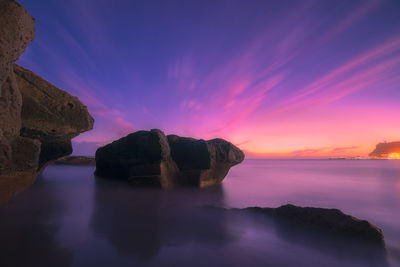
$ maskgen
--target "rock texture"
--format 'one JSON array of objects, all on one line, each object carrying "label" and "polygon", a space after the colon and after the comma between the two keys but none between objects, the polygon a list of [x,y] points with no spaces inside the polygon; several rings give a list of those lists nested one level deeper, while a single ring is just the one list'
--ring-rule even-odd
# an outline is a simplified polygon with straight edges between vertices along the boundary
[{"label": "rock texture", "polygon": [[370,157],[379,158],[388,158],[390,154],[395,153],[400,153],[400,142],[384,142],[386,143],[381,143],[377,144],[375,150],[369,154]]},{"label": "rock texture", "polygon": [[88,112],[87,107],[82,104],[77,97],[72,96],[56,87],[30,71],[15,64],[14,71],[18,86],[22,96],[23,101],[21,117],[22,123],[20,132],[22,136],[40,140],[41,144],[41,151],[39,163],[39,167],[43,166],[46,162],[71,154],[72,150],[71,139],[83,132],[87,131],[93,128],[94,120]]},{"label": "rock texture", "polygon": [[215,139],[207,141],[202,140],[198,140],[191,138],[181,137],[174,135],[169,135],[168,140],[171,150],[171,156],[176,163],[179,169],[178,180],[179,178],[179,183],[184,184],[205,186],[220,183],[225,177],[231,167],[242,162],[244,158],[244,154],[241,150],[230,143],[222,139]]},{"label": "rock texture", "polygon": [[276,208],[269,208],[251,207],[242,210],[252,211],[274,216],[274,217],[313,228],[314,229],[326,231],[369,242],[380,246],[384,246],[384,238],[382,230],[365,220],[361,220],[349,215],[345,214],[341,211],[337,209],[329,209],[309,207],[300,207],[289,204]]},{"label": "rock texture", "polygon": [[98,176],[127,179],[134,184],[139,184],[156,185],[165,188],[181,185],[198,186],[202,187],[222,182],[231,167],[243,161],[244,157],[244,153],[232,144],[222,139],[215,139],[208,141],[200,140],[172,135],[166,137],[162,131],[155,129],[149,131],[139,131],[131,134],[112,143],[100,148],[96,152],[96,170],[95,174]]},{"label": "rock texture", "polygon": [[[19,133],[21,126],[21,114],[22,98],[18,88],[13,70],[14,63],[25,50],[27,46],[34,38],[34,20],[23,7],[14,1],[4,0],[0,0],[0,175],[3,175],[12,173],[15,165],[13,148],[19,143],[24,142],[25,144],[30,143],[29,147],[38,145],[36,143],[26,139],[24,140],[19,137]],[[19,165],[19,169],[30,169],[29,163],[26,167]],[[37,155],[33,154],[34,159]]]},{"label": "rock texture", "polygon": [[88,157],[82,156],[67,156],[56,160],[54,162],[55,165],[72,165],[77,166],[92,165],[96,165],[96,163],[95,158]]},{"label": "rock texture", "polygon": [[22,6],[13,0],[0,0],[0,204],[5,202],[11,197],[31,184],[36,176],[36,171],[48,161],[71,153],[72,149],[70,140],[81,132],[91,129],[93,125],[93,120],[87,111],[86,107],[81,104],[78,99],[55,87],[31,72],[15,65],[15,62],[33,39],[35,33],[34,20]]},{"label": "rock texture", "polygon": [[0,0],[0,204],[5,202],[17,193],[31,184],[34,180],[37,163],[40,151],[40,142],[27,138],[20,137],[22,96],[21,97],[13,70],[14,63],[24,51],[29,43],[34,39],[34,20],[23,7],[14,1],[6,0]]}]

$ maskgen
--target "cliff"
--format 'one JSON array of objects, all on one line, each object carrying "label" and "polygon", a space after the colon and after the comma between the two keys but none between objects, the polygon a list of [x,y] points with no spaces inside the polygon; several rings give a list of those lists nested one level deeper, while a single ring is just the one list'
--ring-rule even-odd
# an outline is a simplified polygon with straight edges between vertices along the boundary
[{"label": "cliff", "polygon": [[377,144],[375,150],[369,154],[370,157],[381,158],[387,158],[393,153],[400,153],[400,142],[384,142],[386,143],[381,143]]},{"label": "cliff", "polygon": [[33,39],[35,34],[34,21],[25,8],[13,0],[0,0],[0,204],[5,202],[17,193],[31,184],[35,179],[37,171],[49,161],[72,153],[71,139],[82,132],[92,129],[94,121],[83,104],[76,98],[57,88],[33,73],[15,64],[15,62],[25,50],[28,45]]}]

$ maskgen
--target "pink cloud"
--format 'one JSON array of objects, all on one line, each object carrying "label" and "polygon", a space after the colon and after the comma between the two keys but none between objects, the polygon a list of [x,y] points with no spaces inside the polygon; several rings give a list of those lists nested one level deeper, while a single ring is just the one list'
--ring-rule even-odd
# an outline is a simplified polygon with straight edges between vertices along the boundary
[{"label": "pink cloud", "polygon": [[376,86],[393,78],[392,75],[397,80],[400,78],[396,76],[396,67],[400,62],[400,57],[391,58],[387,56],[400,50],[400,39],[394,38],[377,47],[372,49],[349,61],[333,70],[317,80],[296,91],[295,94],[284,101],[281,107],[274,112],[282,112],[307,106],[309,107],[313,104],[324,104],[336,101],[341,98],[358,91]]},{"label": "pink cloud", "polygon": [[377,8],[383,1],[379,0],[370,0],[365,2],[361,5],[356,7],[354,10],[350,11],[348,15],[342,19],[337,23],[331,29],[321,36],[319,42],[318,40],[317,45],[322,45],[335,37],[363,18],[370,12]]}]

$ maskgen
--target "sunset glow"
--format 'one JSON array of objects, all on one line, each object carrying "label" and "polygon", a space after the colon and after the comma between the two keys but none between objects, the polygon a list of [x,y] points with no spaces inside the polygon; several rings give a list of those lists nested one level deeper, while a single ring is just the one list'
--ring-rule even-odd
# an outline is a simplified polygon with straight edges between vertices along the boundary
[{"label": "sunset glow", "polygon": [[390,159],[395,159],[400,160],[400,153],[392,153],[387,157]]},{"label": "sunset glow", "polygon": [[400,1],[256,1],[189,1],[139,1],[117,0],[118,4],[109,5],[110,1],[98,0],[42,1],[47,3],[39,6],[34,0],[20,0],[36,19],[36,38],[18,63],[32,70],[57,86],[78,97],[86,104],[96,121],[94,130],[81,135],[74,140],[75,154],[93,154],[96,147],[136,130],[158,128],[167,133],[206,139],[221,137],[231,141],[245,151],[248,157],[308,158],[368,155],[378,142],[399,140],[400,60]]}]

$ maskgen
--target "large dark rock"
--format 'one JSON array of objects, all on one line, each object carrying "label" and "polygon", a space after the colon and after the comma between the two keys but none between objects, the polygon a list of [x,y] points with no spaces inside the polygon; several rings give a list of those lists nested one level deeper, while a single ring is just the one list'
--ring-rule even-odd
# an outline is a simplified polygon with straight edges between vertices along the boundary
[{"label": "large dark rock", "polygon": [[96,175],[123,179],[127,179],[133,184],[137,184],[154,185],[162,187],[171,187],[175,182],[175,176],[177,169],[175,162],[172,160],[167,138],[161,130],[153,130],[149,131],[138,131],[100,148],[96,152]]},{"label": "large dark rock", "polygon": [[46,162],[71,154],[72,150],[71,139],[83,132],[93,129],[94,120],[89,113],[86,106],[81,103],[78,98],[71,95],[64,91],[57,88],[32,72],[15,64],[14,71],[19,89],[21,93],[23,102],[21,115],[22,121],[20,135],[41,141],[41,152],[40,156],[39,167],[42,167]]},{"label": "large dark rock", "polygon": [[232,144],[222,139],[215,139],[208,141],[200,140],[172,135],[166,137],[162,131],[154,129],[150,131],[138,131],[98,149],[96,153],[96,175],[106,177],[127,179],[134,184],[148,184],[160,186],[164,188],[171,187],[178,185],[204,186],[221,183],[231,167],[243,161],[244,157],[244,153]]},{"label": "large dark rock", "polygon": [[220,183],[225,177],[231,167],[242,162],[244,158],[244,153],[238,148],[229,142],[222,139],[215,139],[207,141],[202,140],[198,140],[191,138],[181,137],[174,135],[169,135],[168,138],[169,144],[171,148],[171,153],[173,160],[177,163],[179,170],[178,179],[181,184],[185,184],[199,186],[205,186]]},{"label": "large dark rock", "polygon": [[361,220],[352,216],[348,215],[337,209],[331,209],[308,207],[300,207],[289,204],[276,208],[269,208],[251,207],[242,210],[252,211],[274,216],[274,217],[315,229],[324,231],[366,241],[380,246],[384,246],[384,238],[382,230],[365,220]]}]

